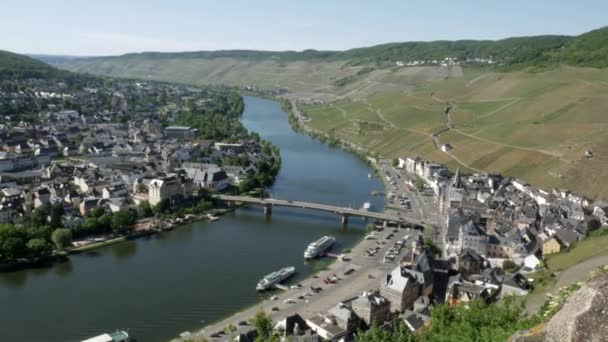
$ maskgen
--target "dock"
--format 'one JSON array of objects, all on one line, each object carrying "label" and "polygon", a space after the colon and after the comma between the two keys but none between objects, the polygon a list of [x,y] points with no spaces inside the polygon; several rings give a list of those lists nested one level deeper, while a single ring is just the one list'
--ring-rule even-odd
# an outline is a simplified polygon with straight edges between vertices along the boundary
[{"label": "dock", "polygon": [[285,291],[289,290],[290,289],[286,286],[281,284],[278,284],[278,283],[274,285],[275,288]]}]

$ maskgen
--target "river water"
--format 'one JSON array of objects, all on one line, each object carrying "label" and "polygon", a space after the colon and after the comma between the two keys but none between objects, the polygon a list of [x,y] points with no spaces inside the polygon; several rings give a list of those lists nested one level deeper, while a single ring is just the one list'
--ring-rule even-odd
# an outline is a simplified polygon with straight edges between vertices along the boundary
[{"label": "river water", "polygon": [[[106,247],[89,253],[70,256],[69,260],[51,267],[0,274],[0,341],[55,342],[77,341],[117,329],[127,329],[139,342],[167,341],[183,331],[194,330],[257,302],[262,296],[255,289],[256,282],[265,274],[285,266],[294,265],[298,273],[291,283],[307,276],[328,261],[304,262],[302,255],[308,243],[323,235],[333,234],[337,239],[336,251],[352,246],[362,237],[365,224],[364,220],[352,218],[347,229],[343,229],[338,216],[299,209],[275,208],[271,217],[266,220],[260,207],[240,208],[213,223],[199,222],[159,235]],[[275,198],[309,201],[345,206],[359,207],[367,200],[372,201],[372,210],[382,210],[384,199],[370,196],[372,191],[383,189],[379,179],[367,179],[371,168],[356,157],[339,149],[330,147],[305,135],[294,132],[288,124],[287,116],[277,102],[253,97],[245,97],[245,109],[242,119],[243,124],[281,148],[282,167],[270,192]]]}]

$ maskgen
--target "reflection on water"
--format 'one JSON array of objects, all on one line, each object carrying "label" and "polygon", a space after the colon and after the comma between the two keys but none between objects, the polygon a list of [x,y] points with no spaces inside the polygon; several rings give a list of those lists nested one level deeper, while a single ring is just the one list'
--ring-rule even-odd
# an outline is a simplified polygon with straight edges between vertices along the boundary
[{"label": "reflection on water", "polygon": [[65,277],[69,275],[73,270],[73,265],[70,259],[68,258],[64,258],[60,261],[58,261],[54,268],[55,274],[60,277]]},{"label": "reflection on water", "polygon": [[121,243],[116,245],[116,247],[111,249],[111,251],[116,260],[119,261],[127,259],[133,256],[134,256],[137,251],[137,244],[133,241],[127,241],[123,243]]}]

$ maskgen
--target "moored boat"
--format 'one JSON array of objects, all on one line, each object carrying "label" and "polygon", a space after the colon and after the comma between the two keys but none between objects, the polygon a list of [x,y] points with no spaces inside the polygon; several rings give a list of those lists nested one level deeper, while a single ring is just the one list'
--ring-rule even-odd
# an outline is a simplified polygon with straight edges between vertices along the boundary
[{"label": "moored boat", "polygon": [[263,277],[258,283],[256,287],[257,290],[260,291],[266,290],[278,283],[279,283],[288,278],[295,273],[295,267],[291,266],[290,267],[286,267],[279,270],[271,273]]},{"label": "moored boat", "polygon": [[126,331],[117,331],[113,333],[106,333],[84,340],[80,341],[82,342],[130,342],[131,340],[130,336],[129,335]]},{"label": "moored boat", "polygon": [[308,259],[317,257],[318,256],[330,247],[336,242],[335,238],[331,236],[324,236],[316,241],[308,245],[308,246],[304,253],[304,258]]}]

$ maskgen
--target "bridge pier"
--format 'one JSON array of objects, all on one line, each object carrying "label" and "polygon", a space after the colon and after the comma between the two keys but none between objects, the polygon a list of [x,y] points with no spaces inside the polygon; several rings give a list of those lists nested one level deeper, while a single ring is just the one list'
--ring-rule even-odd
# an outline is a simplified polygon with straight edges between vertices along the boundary
[{"label": "bridge pier", "polygon": [[270,216],[272,213],[272,205],[270,204],[265,204],[264,207],[264,215],[266,216]]},{"label": "bridge pier", "polygon": [[386,228],[388,227],[388,221],[384,220],[383,223],[383,227]]},{"label": "bridge pier", "polygon": [[348,223],[348,215],[342,215],[341,218],[341,222],[343,225],[347,225]]}]

